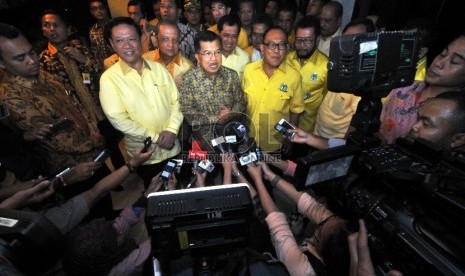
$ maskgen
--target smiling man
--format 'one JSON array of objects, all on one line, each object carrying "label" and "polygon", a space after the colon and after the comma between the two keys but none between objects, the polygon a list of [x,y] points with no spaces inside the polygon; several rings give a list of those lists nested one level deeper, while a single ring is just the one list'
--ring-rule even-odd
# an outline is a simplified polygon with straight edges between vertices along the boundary
[{"label": "smiling man", "polygon": [[245,67],[250,61],[249,55],[243,50],[237,46],[238,37],[241,29],[240,26],[240,21],[235,17],[230,15],[226,15],[221,18],[218,23],[218,29],[219,33],[222,43],[222,58],[223,66],[234,70],[238,73],[239,79],[242,79],[243,72]]},{"label": "smiling man", "polygon": [[141,31],[138,25],[128,17],[117,17],[109,22],[105,29],[105,35],[111,45],[120,58],[116,64],[105,71],[100,80],[100,100],[105,113],[114,127],[124,133],[125,140],[128,153],[132,156],[147,136],[151,137],[153,142],[157,146],[154,153],[149,160],[139,167],[138,173],[143,178],[146,188],[150,183],[151,178],[163,169],[164,161],[178,154],[180,150],[180,146],[176,137],[183,118],[179,106],[177,89],[172,78],[164,66],[157,62],[142,59]]}]

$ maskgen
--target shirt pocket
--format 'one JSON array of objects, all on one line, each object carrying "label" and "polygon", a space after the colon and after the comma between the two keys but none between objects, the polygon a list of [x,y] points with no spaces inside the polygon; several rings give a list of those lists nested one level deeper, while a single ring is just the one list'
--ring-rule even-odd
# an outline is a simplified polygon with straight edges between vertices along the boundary
[{"label": "shirt pocket", "polygon": [[269,108],[275,111],[282,112],[286,112],[285,107],[289,105],[289,104],[291,97],[289,94],[281,92],[277,93],[273,93],[270,98],[271,98],[269,101],[270,105]]}]

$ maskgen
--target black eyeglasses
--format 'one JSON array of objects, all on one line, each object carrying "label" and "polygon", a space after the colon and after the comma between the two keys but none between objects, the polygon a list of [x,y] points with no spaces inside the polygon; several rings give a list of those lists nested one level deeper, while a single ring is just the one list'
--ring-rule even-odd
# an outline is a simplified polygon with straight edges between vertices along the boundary
[{"label": "black eyeglasses", "polygon": [[302,44],[307,45],[307,46],[312,44],[314,41],[313,39],[309,38],[296,38],[295,40],[295,44]]},{"label": "black eyeglasses", "polygon": [[268,42],[270,43],[261,43],[265,45],[266,45],[269,50],[275,50],[277,47],[279,50],[283,50],[287,49],[288,44],[287,42],[283,42],[277,43],[277,44],[273,42]]}]

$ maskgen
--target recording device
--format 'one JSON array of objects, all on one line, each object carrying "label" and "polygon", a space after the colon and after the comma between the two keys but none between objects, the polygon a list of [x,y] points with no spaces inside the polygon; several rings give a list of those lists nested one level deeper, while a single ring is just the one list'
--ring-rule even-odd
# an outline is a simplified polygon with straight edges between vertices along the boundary
[{"label": "recording device", "polygon": [[164,181],[168,181],[171,175],[174,171],[177,165],[177,162],[172,160],[169,160],[165,166],[161,174],[160,173],[160,178],[164,180]]},{"label": "recording device", "polygon": [[249,138],[254,141],[252,143],[249,147],[248,145],[246,151],[242,151],[245,145],[241,145],[239,152],[240,153],[242,153],[242,155],[239,159],[240,164],[243,166],[250,164],[254,164],[259,161],[263,161],[264,157],[262,152],[260,148],[255,142],[253,138]]},{"label": "recording device", "polygon": [[48,179],[52,184],[55,190],[58,190],[63,187],[62,186],[60,180],[60,178],[71,172],[74,168],[75,167],[68,167],[58,173],[54,176]]},{"label": "recording device", "polygon": [[103,162],[109,157],[110,153],[110,151],[106,149],[104,149],[94,160],[94,162]]},{"label": "recording device", "polygon": [[294,137],[295,133],[290,131],[296,129],[293,125],[291,125],[288,121],[283,118],[273,127],[278,131],[278,132],[288,139],[292,139]]},{"label": "recording device", "polygon": [[169,275],[170,262],[184,256],[195,258],[210,255],[218,255],[222,253],[233,252],[248,245],[250,233],[250,221],[253,215],[253,206],[248,187],[244,184],[236,184],[234,185],[225,185],[160,192],[149,194],[145,220],[148,232],[151,237],[152,255],[159,260],[163,274]]},{"label": "recording device", "polygon": [[27,275],[36,275],[46,273],[57,261],[62,255],[65,238],[54,224],[43,213],[36,213],[14,210],[0,209],[0,257],[9,262],[18,270]]},{"label": "recording device", "polygon": [[199,161],[197,166],[201,169],[201,172],[206,171],[209,173],[210,173],[214,170],[215,166],[214,165],[210,160],[206,159]]},{"label": "recording device", "polygon": [[148,151],[152,143],[152,140],[150,136],[146,138],[143,143],[144,144],[144,148],[142,149],[142,153],[144,153]]},{"label": "recording device", "polygon": [[53,134],[57,133],[59,131],[68,127],[72,126],[73,122],[69,119],[65,117],[54,123],[50,129],[50,132]]},{"label": "recording device", "polygon": [[394,88],[399,87],[406,86],[412,83],[414,79],[419,50],[420,48],[418,34],[410,32],[393,31],[395,32],[381,32],[339,36],[332,39],[330,45],[330,53],[328,65],[328,90],[336,92],[352,93],[359,96],[369,96],[373,98],[381,98],[387,96],[388,92]]}]

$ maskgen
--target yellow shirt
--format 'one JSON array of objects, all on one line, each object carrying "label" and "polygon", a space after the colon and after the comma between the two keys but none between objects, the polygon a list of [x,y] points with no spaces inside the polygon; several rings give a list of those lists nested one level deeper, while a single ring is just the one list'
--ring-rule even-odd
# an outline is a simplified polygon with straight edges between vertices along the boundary
[{"label": "yellow shirt", "polygon": [[313,54],[305,61],[303,65],[301,64],[296,52],[292,51],[287,55],[286,62],[295,69],[300,72],[302,79],[302,91],[304,100],[305,112],[300,117],[299,124],[299,128],[309,133],[313,132],[318,109],[323,99],[327,92],[327,65],[328,59],[324,54],[317,50],[315,50]]},{"label": "yellow shirt", "polygon": [[183,55],[180,53],[167,65],[164,64],[160,57],[159,49],[151,51],[150,51],[142,55],[145,59],[158,62],[164,66],[168,71],[176,83],[179,77],[190,69],[194,67],[193,63]]},{"label": "yellow shirt", "polygon": [[[247,34],[247,31],[242,27],[241,27],[238,38],[238,41],[237,46],[238,46],[243,50],[245,50],[249,45]],[[214,32],[219,35],[218,27],[216,23],[207,29],[213,32]]]},{"label": "yellow shirt", "polygon": [[249,55],[243,50],[236,46],[236,48],[230,53],[228,57],[223,56],[222,54],[222,65],[237,72],[240,80],[242,79],[243,74],[245,67],[250,61]]},{"label": "yellow shirt", "polygon": [[415,78],[413,79],[416,81],[425,81],[426,75],[427,59],[428,58],[424,57],[417,62]]},{"label": "yellow shirt", "polygon": [[356,109],[361,98],[352,94],[346,93],[337,93],[328,91],[321,104],[318,110],[314,132],[314,134],[325,138],[344,138]]},{"label": "yellow shirt", "polygon": [[280,143],[283,139],[282,135],[275,130],[274,126],[280,119],[284,118],[289,121],[291,112],[298,114],[304,112],[303,98],[301,86],[301,76],[296,70],[289,66],[284,62],[275,70],[269,79],[262,68],[263,64],[263,59],[246,65],[242,82],[242,88],[245,94],[247,102],[246,112],[250,121],[250,134],[264,151],[274,151],[280,149]]},{"label": "yellow shirt", "polygon": [[[178,91],[172,78],[164,67],[159,63],[145,60],[142,75],[121,60],[102,74],[100,81],[100,102],[106,115],[114,127],[124,133],[127,150],[130,155],[140,146],[145,138],[149,136],[156,142],[161,132],[165,130],[177,134],[183,118],[178,99]],[[174,147],[170,150],[155,147],[155,152],[145,164],[155,164],[174,156],[180,152],[180,145],[176,138]]]}]

